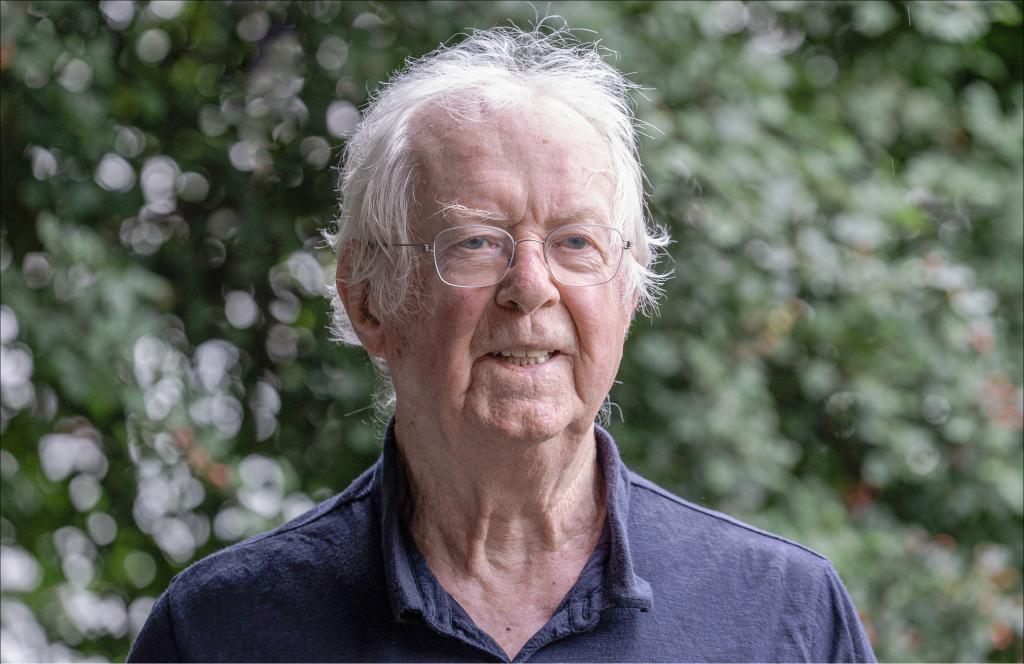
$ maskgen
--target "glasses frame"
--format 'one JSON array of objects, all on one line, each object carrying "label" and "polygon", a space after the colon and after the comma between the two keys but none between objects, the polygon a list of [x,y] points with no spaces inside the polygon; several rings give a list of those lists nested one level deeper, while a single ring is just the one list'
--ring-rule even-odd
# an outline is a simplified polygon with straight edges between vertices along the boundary
[{"label": "glasses frame", "polygon": [[558,279],[548,259],[547,252],[547,241],[554,234],[576,226],[586,227],[597,226],[614,231],[623,240],[622,254],[628,251],[633,245],[631,240],[626,240],[619,229],[599,224],[569,224],[558,227],[549,232],[543,240],[532,238],[524,238],[517,240],[507,231],[501,228],[479,224],[470,224],[458,228],[479,228],[499,232],[508,237],[512,244],[512,250],[504,270],[497,280],[489,284],[476,286],[468,286],[451,283],[442,276],[434,246],[439,235],[451,229],[445,229],[438,232],[430,243],[388,243],[388,246],[399,247],[418,247],[425,253],[432,255],[436,274],[443,283],[452,287],[461,288],[486,288],[501,283],[507,276],[515,260],[516,249],[519,244],[526,242],[535,242],[541,244],[544,262],[549,274],[557,283],[571,287],[587,287],[603,285],[614,279],[622,265],[622,258],[621,254],[614,270],[607,279],[593,284],[579,285],[566,283]]}]

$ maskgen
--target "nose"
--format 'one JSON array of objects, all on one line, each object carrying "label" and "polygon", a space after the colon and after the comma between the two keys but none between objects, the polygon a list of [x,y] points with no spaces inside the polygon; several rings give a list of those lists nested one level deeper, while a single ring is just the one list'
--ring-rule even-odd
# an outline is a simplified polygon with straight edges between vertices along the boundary
[{"label": "nose", "polygon": [[517,310],[528,315],[533,313],[545,306],[553,305],[559,301],[560,293],[549,270],[543,254],[543,241],[530,238],[517,240],[512,264],[504,279],[499,285],[496,297],[499,305]]}]

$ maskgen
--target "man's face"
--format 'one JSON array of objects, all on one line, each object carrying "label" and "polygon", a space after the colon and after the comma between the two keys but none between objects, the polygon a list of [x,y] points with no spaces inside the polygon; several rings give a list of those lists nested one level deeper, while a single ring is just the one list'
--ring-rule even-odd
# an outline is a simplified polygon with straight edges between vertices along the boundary
[{"label": "man's face", "polygon": [[[491,287],[457,288],[441,282],[428,255],[423,257],[417,276],[424,292],[424,305],[413,315],[384,324],[386,355],[396,389],[399,420],[407,425],[437,427],[448,436],[501,437],[525,441],[542,441],[566,431],[587,432],[617,373],[631,311],[623,296],[623,267],[611,282],[596,286],[572,287],[555,282],[544,261],[541,243],[527,242],[516,246],[514,264],[502,282]],[[542,241],[553,228],[570,223],[610,224],[612,181],[607,145],[583,117],[559,102],[539,101],[502,111],[484,111],[468,103],[458,111],[471,119],[453,119],[449,112],[435,107],[421,114],[413,140],[420,176],[416,193],[418,217],[410,232],[416,241],[430,242],[438,232],[453,225],[479,223],[505,228],[516,240],[530,238]],[[530,366],[501,356],[501,352],[549,351],[548,359]],[[481,220],[480,211],[493,219]]]}]

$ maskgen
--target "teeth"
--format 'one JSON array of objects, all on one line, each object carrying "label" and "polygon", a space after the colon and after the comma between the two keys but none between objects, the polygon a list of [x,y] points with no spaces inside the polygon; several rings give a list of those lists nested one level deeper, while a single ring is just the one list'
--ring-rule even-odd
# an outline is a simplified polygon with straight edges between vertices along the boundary
[{"label": "teeth", "polygon": [[503,350],[494,354],[517,366],[531,366],[536,364],[540,364],[548,360],[555,351],[549,351],[531,350],[527,351],[521,350]]}]

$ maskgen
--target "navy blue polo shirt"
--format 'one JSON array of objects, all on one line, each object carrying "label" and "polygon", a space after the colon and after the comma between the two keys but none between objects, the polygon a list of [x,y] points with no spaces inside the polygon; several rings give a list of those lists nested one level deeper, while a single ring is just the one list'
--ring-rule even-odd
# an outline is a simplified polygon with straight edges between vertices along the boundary
[{"label": "navy blue polo shirt", "polygon": [[[625,468],[608,433],[598,427],[595,437],[608,500],[604,533],[576,583],[547,622],[523,647],[513,661],[874,661],[874,656],[846,591],[829,561],[811,550],[678,498]],[[441,586],[400,519],[400,501],[404,487],[393,428],[389,426],[381,458],[342,493],[283,526],[215,553],[181,572],[157,601],[129,656],[129,661],[507,661],[508,657]]]}]

